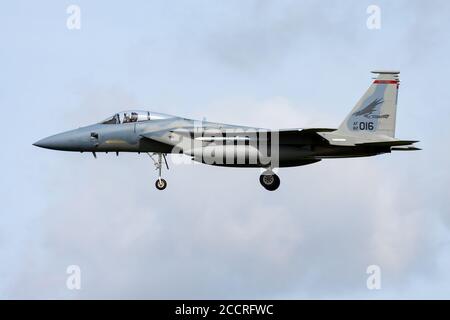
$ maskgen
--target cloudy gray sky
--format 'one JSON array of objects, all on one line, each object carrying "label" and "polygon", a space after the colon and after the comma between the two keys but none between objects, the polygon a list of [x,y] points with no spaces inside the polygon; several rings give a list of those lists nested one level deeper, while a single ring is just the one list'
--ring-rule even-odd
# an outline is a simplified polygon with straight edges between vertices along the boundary
[{"label": "cloudy gray sky", "polygon": [[[448,144],[450,115],[447,76],[450,71],[450,44],[448,39],[450,4],[446,1],[322,1],[319,7],[316,1],[130,1],[126,3],[81,0],[77,1],[16,1],[3,4],[0,16],[0,106],[2,113],[3,151],[0,160],[3,170],[0,188],[2,203],[0,226],[0,298],[413,298],[450,298],[450,217],[448,187],[450,181]],[[218,168],[203,165],[173,164],[166,174],[168,189],[159,193],[153,186],[156,176],[150,159],[144,155],[100,155],[95,161],[90,154],[54,152],[33,147],[32,143],[43,137],[101,120],[118,111],[135,107],[200,119],[272,128],[321,126],[337,127],[370,83],[370,69],[401,69],[401,83],[397,121],[397,138],[421,140],[422,152],[393,154],[364,159],[330,160],[309,166],[279,170],[282,183],[278,192],[268,193],[258,183],[259,170]],[[66,266],[76,264],[82,269],[82,290],[72,292],[66,288]],[[376,264],[382,270],[382,290],[366,289],[367,266]],[[72,3],[81,7],[81,30],[66,29],[67,7]],[[366,29],[367,7],[373,3],[381,7],[381,30]]]}]

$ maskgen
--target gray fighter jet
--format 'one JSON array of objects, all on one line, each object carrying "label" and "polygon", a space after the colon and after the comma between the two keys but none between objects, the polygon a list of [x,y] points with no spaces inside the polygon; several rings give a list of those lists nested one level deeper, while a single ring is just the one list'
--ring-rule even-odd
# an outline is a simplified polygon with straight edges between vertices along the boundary
[{"label": "gray fighter jet", "polygon": [[394,137],[396,118],[396,111],[399,83],[399,71],[372,71],[378,76],[342,123],[337,129],[327,128],[292,129],[272,130],[200,121],[148,111],[126,111],[118,113],[99,123],[51,136],[34,143],[35,146],[50,149],[67,151],[92,152],[94,156],[100,152],[114,152],[118,155],[122,152],[149,153],[159,174],[155,184],[157,189],[164,190],[168,184],[161,176],[163,165],[168,169],[166,155],[175,153],[187,155],[195,161],[216,166],[245,167],[258,167],[264,170],[260,177],[260,182],[265,189],[272,191],[279,187],[280,180],[273,170],[278,168],[307,165],[318,162],[323,159],[373,156],[394,151],[420,150],[413,145],[416,141],[398,139]]}]

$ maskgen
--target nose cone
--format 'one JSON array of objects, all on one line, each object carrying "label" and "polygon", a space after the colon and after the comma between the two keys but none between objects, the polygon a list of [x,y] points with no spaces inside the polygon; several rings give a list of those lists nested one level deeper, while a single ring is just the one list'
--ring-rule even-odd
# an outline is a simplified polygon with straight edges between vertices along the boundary
[{"label": "nose cone", "polygon": [[33,144],[35,146],[48,149],[68,151],[82,151],[86,145],[87,141],[87,133],[83,132],[83,131],[78,129],[78,130],[69,131],[51,136],[38,141]]},{"label": "nose cone", "polygon": [[63,135],[62,134],[58,134],[58,135],[51,136],[40,140],[34,143],[33,145],[39,147],[49,149],[59,150],[64,149],[65,145],[66,146],[67,142]]}]

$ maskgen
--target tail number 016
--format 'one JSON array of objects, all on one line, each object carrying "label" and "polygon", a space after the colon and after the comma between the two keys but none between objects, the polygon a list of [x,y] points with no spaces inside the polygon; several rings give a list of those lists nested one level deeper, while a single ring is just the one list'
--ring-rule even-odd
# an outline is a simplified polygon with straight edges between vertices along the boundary
[{"label": "tail number 016", "polygon": [[353,128],[353,130],[360,130],[365,131],[365,130],[369,131],[373,131],[374,129],[374,123],[372,122],[361,122],[357,123],[354,123]]}]

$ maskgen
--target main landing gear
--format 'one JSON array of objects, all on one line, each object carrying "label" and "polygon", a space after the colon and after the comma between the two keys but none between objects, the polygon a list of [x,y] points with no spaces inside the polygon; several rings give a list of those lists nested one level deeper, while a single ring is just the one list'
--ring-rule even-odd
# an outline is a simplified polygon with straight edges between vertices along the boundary
[{"label": "main landing gear", "polygon": [[[158,178],[155,183],[155,187],[159,190],[164,190],[167,186],[167,182],[162,177],[161,179],[162,168],[162,164],[163,160],[168,171],[169,168],[166,157],[166,155],[161,153],[152,153],[154,154],[147,153],[153,161],[155,166],[155,170],[158,170]],[[157,159],[157,160],[153,157],[155,156],[159,157]]]},{"label": "main landing gear", "polygon": [[280,179],[273,171],[269,169],[262,173],[260,177],[260,182],[263,187],[267,190],[271,191],[275,191],[280,185]]}]

